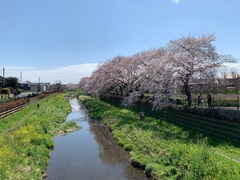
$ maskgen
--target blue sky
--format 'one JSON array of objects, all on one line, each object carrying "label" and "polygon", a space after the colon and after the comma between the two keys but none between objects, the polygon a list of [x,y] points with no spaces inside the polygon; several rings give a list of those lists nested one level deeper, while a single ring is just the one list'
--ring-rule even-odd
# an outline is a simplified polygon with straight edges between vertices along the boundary
[{"label": "blue sky", "polygon": [[188,35],[215,34],[217,40],[213,43],[216,45],[218,53],[223,54],[229,54],[240,60],[240,25],[239,21],[240,13],[240,0],[120,0],[49,0],[0,0],[0,75],[2,75],[2,67],[5,67],[5,77],[11,76],[20,77],[20,72],[22,72],[22,80],[38,81],[40,76],[41,81],[53,83],[60,80],[63,83],[78,83],[81,77],[89,75],[96,68],[97,64],[119,55],[128,56],[141,51],[166,45],[171,40],[177,39]]}]

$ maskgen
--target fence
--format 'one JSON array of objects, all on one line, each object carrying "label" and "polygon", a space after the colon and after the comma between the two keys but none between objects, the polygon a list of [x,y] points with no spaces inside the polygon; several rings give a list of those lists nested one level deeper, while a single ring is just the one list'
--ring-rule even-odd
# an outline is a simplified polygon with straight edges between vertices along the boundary
[{"label": "fence", "polygon": [[[237,110],[239,110],[240,108],[240,101],[239,97],[236,97],[236,99],[215,99],[213,96],[212,101],[212,107],[215,108],[231,108]],[[197,99],[198,98],[194,98],[192,101],[192,106],[197,107],[208,107],[207,99],[203,99],[203,102],[199,105],[198,106]],[[187,99],[177,99],[177,105],[182,105],[187,106],[188,104]]]},{"label": "fence", "polygon": [[[164,120],[173,123],[182,127],[192,130],[196,130],[203,133],[218,138],[216,139],[221,139],[229,141],[235,143],[239,144],[240,142],[240,121],[231,121],[222,119],[212,118],[195,114],[178,111],[169,109],[165,110],[159,111],[152,110],[152,107],[148,105],[142,104],[136,104],[135,106],[131,107],[132,110],[138,113],[142,111],[144,111],[144,115],[154,117],[160,120]],[[119,100],[111,99],[107,99],[103,98],[105,99],[100,99],[115,106],[120,106],[121,102]],[[206,111],[212,113],[213,111],[217,111],[219,110],[214,110],[206,108],[207,109],[203,109],[205,113]],[[239,111],[234,111],[240,115]]]}]

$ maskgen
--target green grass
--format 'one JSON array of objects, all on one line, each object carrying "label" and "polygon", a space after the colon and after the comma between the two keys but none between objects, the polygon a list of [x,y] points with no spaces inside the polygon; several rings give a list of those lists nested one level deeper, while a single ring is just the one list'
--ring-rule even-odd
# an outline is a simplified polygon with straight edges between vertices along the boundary
[{"label": "green grass", "polygon": [[214,144],[213,140],[207,137],[186,130],[173,124],[167,122],[162,119],[157,119],[152,117],[148,117],[144,120],[139,120],[139,114],[128,109],[114,107],[114,106],[92,98],[81,96],[80,98],[89,110],[89,115],[94,119],[101,119],[112,131],[113,136],[117,139],[120,145],[130,152],[132,165],[143,169],[155,179],[224,179],[238,179],[240,176],[240,165],[239,161],[240,157],[240,149],[224,141]]},{"label": "green grass", "polygon": [[5,118],[0,121],[0,130],[1,134],[0,139],[0,179],[42,179],[42,175],[45,171],[47,163],[49,159],[50,151],[54,147],[53,138],[59,131],[67,131],[68,128],[79,128],[76,123],[62,123],[65,121],[66,117],[71,110],[71,106],[67,101],[62,94],[56,94],[38,102],[41,108],[37,109],[37,104],[33,104],[18,112],[9,117]]}]

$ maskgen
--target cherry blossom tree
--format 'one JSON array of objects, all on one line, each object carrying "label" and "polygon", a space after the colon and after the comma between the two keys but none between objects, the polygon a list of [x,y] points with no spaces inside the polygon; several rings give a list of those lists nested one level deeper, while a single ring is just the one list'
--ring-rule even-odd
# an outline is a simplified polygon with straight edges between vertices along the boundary
[{"label": "cherry blossom tree", "polygon": [[[153,49],[140,54],[138,54],[134,57],[139,64],[135,67],[139,67],[135,72],[136,75],[134,80],[129,84],[131,91],[128,96],[126,96],[123,103],[127,106],[134,104],[137,99],[146,93],[147,93],[152,95],[153,105],[155,109],[160,109],[165,106],[168,102],[172,93],[173,85],[174,81],[172,77],[173,77],[171,62],[164,57],[166,52],[164,48],[160,48],[156,49]],[[140,58],[143,61],[139,61]]]},{"label": "cherry blossom tree", "polygon": [[89,78],[83,78],[78,85],[86,92],[98,97],[105,95],[115,95],[124,97],[123,105],[129,106],[135,103],[138,99],[146,94],[151,95],[152,97],[154,108],[158,108],[160,109],[166,105],[171,101],[171,97],[176,87],[180,84],[183,86],[188,100],[188,104],[190,107],[192,101],[191,96],[190,83],[197,79],[208,79],[208,82],[215,82],[214,75],[215,77],[217,68],[220,67],[223,62],[229,62],[234,60],[229,56],[222,56],[217,53],[214,45],[212,44],[215,39],[214,34],[209,35],[202,35],[198,37],[190,36],[192,35],[175,40],[169,42],[166,47],[159,47],[161,48],[147,50],[128,57],[118,56],[103,63],[95,70]]},{"label": "cherry blossom tree", "polygon": [[81,78],[80,82],[78,84],[78,88],[82,89],[86,94],[88,93],[90,84],[89,81],[90,83],[90,77],[85,77]]},{"label": "cherry blossom tree", "polygon": [[214,68],[220,67],[223,62],[229,61],[232,59],[225,56],[221,56],[216,52],[216,48],[213,44],[213,41],[215,41],[215,37],[214,33],[209,35],[202,35],[198,37],[195,37],[191,35],[175,40],[171,41],[168,45],[168,59],[174,62],[173,67],[175,74],[176,78],[182,83],[188,102],[188,106],[191,106],[192,101],[191,92],[189,84],[194,78],[198,78],[207,73]]}]

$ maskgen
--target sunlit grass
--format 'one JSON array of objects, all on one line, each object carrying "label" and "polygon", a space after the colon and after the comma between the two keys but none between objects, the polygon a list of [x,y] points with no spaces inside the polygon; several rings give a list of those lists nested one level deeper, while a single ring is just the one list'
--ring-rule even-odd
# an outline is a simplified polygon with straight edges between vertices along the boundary
[{"label": "sunlit grass", "polygon": [[146,117],[145,120],[139,120],[139,114],[128,109],[118,108],[92,98],[85,99],[82,97],[84,104],[88,107],[90,116],[94,119],[99,119],[109,126],[113,135],[118,141],[120,145],[130,152],[132,164],[144,170],[155,179],[210,179],[238,179],[240,176],[240,162],[238,161],[239,157],[240,149],[229,144],[227,142],[212,146],[213,140],[205,137],[196,133],[190,132],[163,120],[150,117]]},{"label": "sunlit grass", "polygon": [[46,168],[47,163],[49,159],[50,151],[54,146],[53,139],[54,136],[58,131],[63,130],[67,131],[67,128],[76,128],[78,124],[66,124],[62,123],[65,119],[68,114],[71,110],[71,105],[67,102],[62,94],[56,94],[58,95],[53,95],[46,99],[39,101],[40,108],[38,109],[36,104],[31,105],[24,109],[11,116],[0,121],[0,130],[1,134],[0,139],[0,179],[42,179],[42,175]]}]

